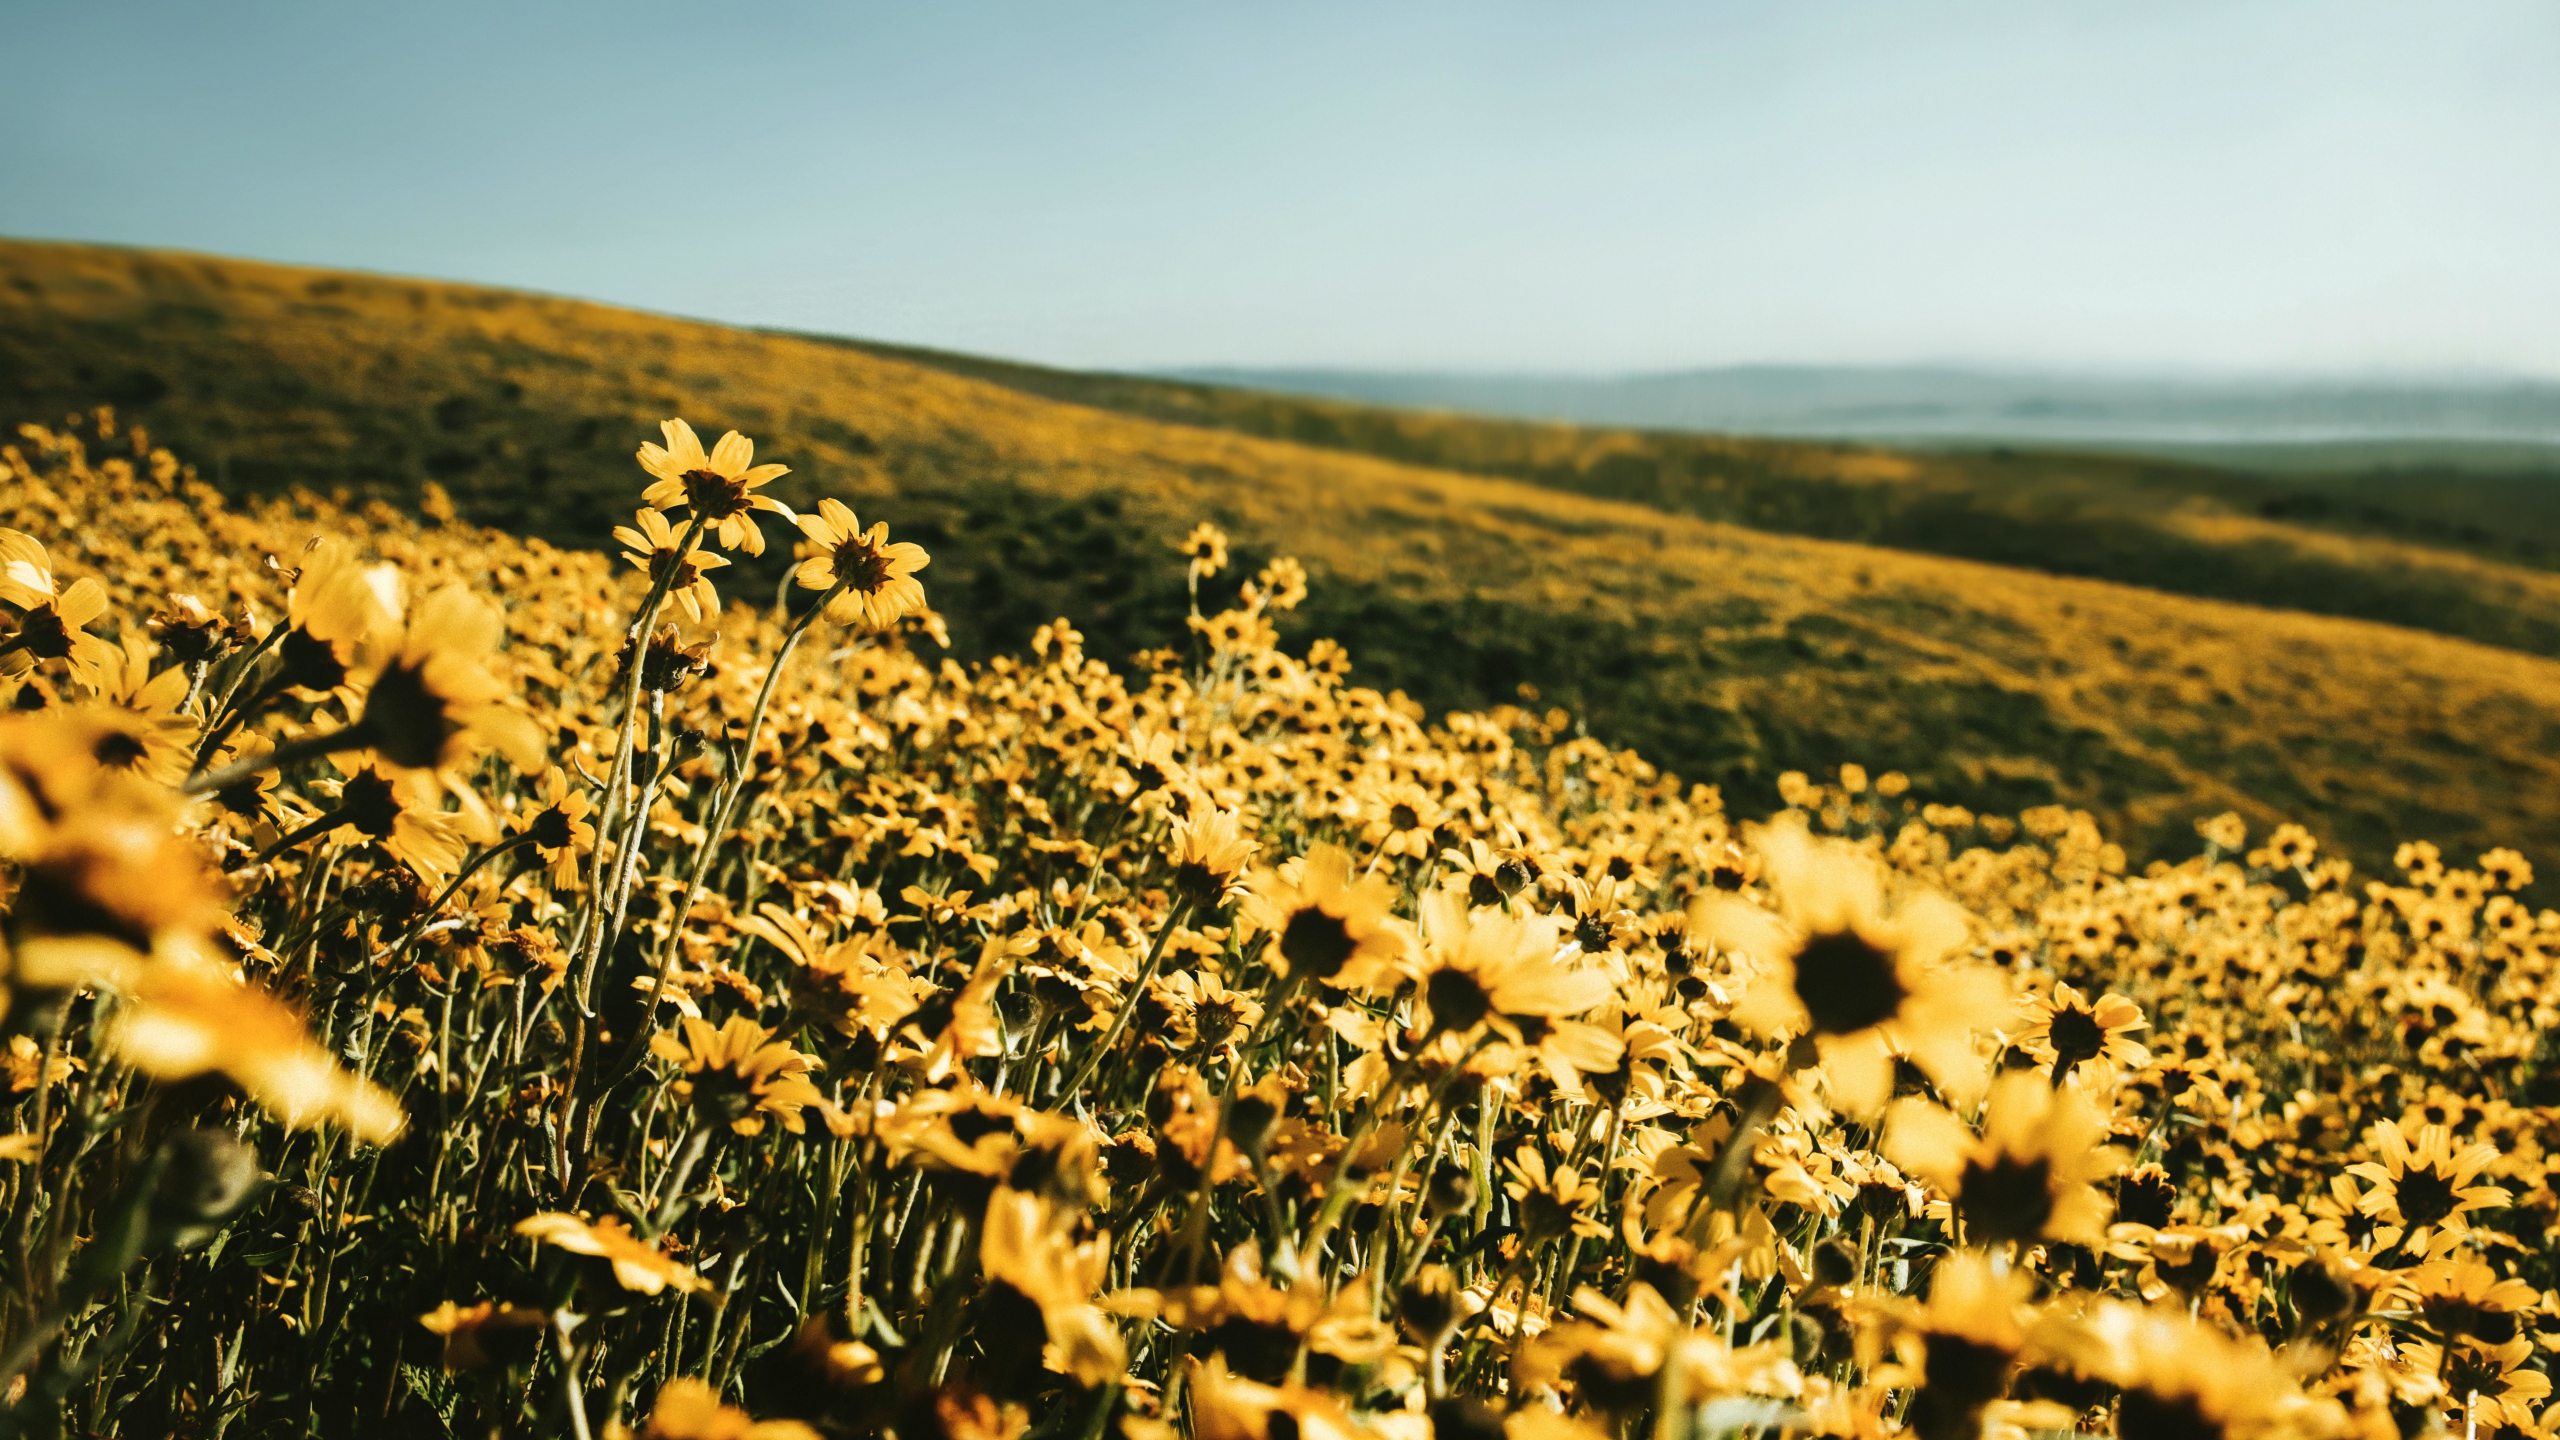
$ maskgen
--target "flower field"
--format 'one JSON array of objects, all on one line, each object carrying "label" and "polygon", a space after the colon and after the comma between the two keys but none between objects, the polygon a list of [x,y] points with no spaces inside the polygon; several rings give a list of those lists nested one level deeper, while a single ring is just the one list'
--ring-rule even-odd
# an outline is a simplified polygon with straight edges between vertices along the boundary
[{"label": "flower field", "polygon": [[[0,1140],[0,1422],[27,1434],[1098,1437],[2124,1436],[2126,1440],[2541,1437],[2560,1318],[2554,1255],[2560,912],[2531,906],[2528,859],[2409,843],[2367,875],[2297,826],[2229,813],[2198,825],[2188,859],[2137,864],[2081,810],[1975,813],[1858,766],[1778,778],[1776,814],[1748,814],[1590,736],[1561,708],[1431,712],[1332,641],[1281,645],[1280,618],[1324,613],[1323,584],[1292,558],[1241,564],[1216,525],[1169,530],[1124,564],[1165,576],[1167,646],[1099,655],[1061,618],[981,661],[952,660],[927,548],[897,539],[897,502],[789,492],[779,457],[669,421],[639,447],[610,551],[577,551],[466,524],[434,489],[419,514],[295,493],[239,502],[105,411],[0,450],[0,798],[11,1120]],[[2265,675],[2318,621],[2189,670]],[[2024,616],[2041,592],[1984,581],[1978,614]]]}]

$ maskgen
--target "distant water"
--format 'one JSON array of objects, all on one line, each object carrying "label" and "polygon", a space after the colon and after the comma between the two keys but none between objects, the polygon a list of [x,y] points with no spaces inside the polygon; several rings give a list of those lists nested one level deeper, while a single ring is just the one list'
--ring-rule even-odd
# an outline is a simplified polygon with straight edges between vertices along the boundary
[{"label": "distant water", "polygon": [[2560,447],[2560,382],[2530,378],[2244,379],[2130,379],[1958,369],[1755,366],[1597,377],[1308,369],[1205,368],[1160,372],[1170,378],[1388,405],[1578,423],[1808,438],[2078,445],[2171,450],[2448,441],[2467,446]]}]

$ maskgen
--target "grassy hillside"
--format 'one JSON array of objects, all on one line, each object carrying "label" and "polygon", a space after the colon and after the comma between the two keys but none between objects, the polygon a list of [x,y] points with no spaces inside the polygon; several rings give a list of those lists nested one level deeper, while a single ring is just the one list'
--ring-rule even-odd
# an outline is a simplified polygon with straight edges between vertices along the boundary
[{"label": "grassy hillside", "polygon": [[1058,370],[919,349],[837,341],[1045,396],[1152,418],[1492,475],[1786,533],[1841,539],[2421,628],[2560,656],[2560,588],[2539,572],[2560,566],[2560,476],[2549,451],[2522,447],[2463,461],[2450,449],[2400,455],[2388,447],[2329,447],[2309,472],[2282,471],[2263,455],[2216,464],[2136,455],[2007,448],[1914,450],[1528,422],[1393,408],[1144,377]]},{"label": "grassy hillside", "polygon": [[[1168,641],[1181,576],[1164,541],[1199,517],[1228,525],[1247,559],[1295,553],[1318,579],[1292,633],[1341,637],[1368,683],[1403,687],[1435,708],[1508,698],[1524,683],[1588,719],[1593,732],[1760,805],[1785,769],[1902,768],[1929,797],[2006,811],[2054,799],[2096,810],[2138,851],[2184,840],[2194,817],[2232,807],[2260,820],[2296,812],[2369,861],[2404,834],[2560,854],[2560,664],[2433,635],[1749,528],[1702,516],[1724,473],[1608,461],[1654,439],[1408,417],[1476,469],[1499,471],[1500,433],[1545,435],[1544,464],[1582,476],[1573,490],[1072,404],[852,347],[485,289],[91,247],[0,244],[0,414],[38,418],[112,401],[235,492],[310,487],[405,495],[436,479],[470,517],[573,544],[593,544],[637,502],[632,450],[666,414],[746,431],[796,472],[777,488],[789,499],[848,494],[934,551],[930,588],[964,652],[1011,644],[1050,615],[1072,616],[1106,656]],[[2513,611],[2526,649],[2560,633],[2560,580],[2538,571],[2211,509],[2163,506],[2150,534],[2232,588],[2319,573],[2439,586],[2449,615]],[[1958,484],[1937,458],[1700,440],[1755,460],[1730,487],[1740,517],[1774,530],[1855,529],[1825,517],[1869,515],[1895,541]],[[2024,473],[1956,514],[2075,512]]]}]

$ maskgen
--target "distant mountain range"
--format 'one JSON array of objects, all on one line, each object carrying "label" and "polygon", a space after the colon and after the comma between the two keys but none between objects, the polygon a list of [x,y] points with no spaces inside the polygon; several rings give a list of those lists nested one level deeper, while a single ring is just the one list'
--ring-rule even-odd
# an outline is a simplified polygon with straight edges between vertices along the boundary
[{"label": "distant mountain range", "polygon": [[2179,452],[2262,446],[2359,446],[2442,441],[2497,450],[2560,447],[2560,381],[2518,377],[2402,378],[2130,378],[1940,367],[1742,366],[1613,376],[1207,367],[1158,372],[1173,378],[1369,403],[1589,424],[1893,442],[2062,444]]}]

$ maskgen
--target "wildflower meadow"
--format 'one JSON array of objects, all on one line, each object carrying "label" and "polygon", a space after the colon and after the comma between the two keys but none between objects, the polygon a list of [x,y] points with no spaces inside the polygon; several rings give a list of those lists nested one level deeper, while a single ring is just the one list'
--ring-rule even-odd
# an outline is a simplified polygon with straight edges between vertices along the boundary
[{"label": "wildflower meadow", "polygon": [[579,550],[465,524],[432,486],[417,513],[302,494],[239,501],[104,411],[18,432],[0,461],[0,871],[9,1117],[0,1138],[0,1430],[37,1435],[318,1435],[1483,1440],[2119,1436],[2126,1440],[2524,1440],[2550,1436],[2560,1107],[2560,911],[2531,907],[2526,857],[2403,844],[2389,874],[2361,874],[2299,827],[2205,819],[2186,860],[2134,864],[2086,812],[1973,813],[1855,764],[1783,777],[1777,814],[1740,814],[1553,708],[1444,713],[1362,683],[1357,653],[1279,631],[1319,582],[1286,557],[1244,572],[1209,523],[1126,561],[1182,577],[1184,644],[1092,655],[1067,617],[979,664],[949,659],[929,553],[895,538],[898,506],[772,499],[785,455],[671,419],[638,445],[621,525]]}]

